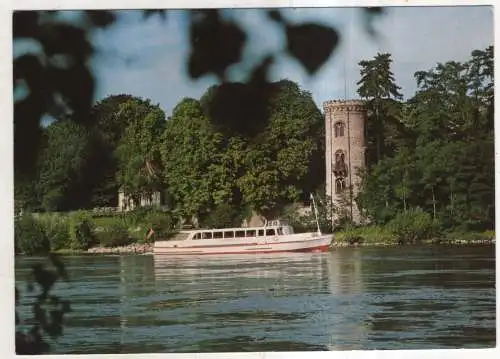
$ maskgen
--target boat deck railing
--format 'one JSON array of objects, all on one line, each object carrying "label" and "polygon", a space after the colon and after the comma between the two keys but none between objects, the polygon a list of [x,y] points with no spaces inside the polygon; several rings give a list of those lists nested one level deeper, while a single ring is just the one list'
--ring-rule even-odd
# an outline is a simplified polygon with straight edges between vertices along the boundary
[{"label": "boat deck railing", "polygon": [[277,227],[287,225],[289,224],[286,221],[282,220],[272,220],[270,221],[266,221],[265,226],[266,227]]}]

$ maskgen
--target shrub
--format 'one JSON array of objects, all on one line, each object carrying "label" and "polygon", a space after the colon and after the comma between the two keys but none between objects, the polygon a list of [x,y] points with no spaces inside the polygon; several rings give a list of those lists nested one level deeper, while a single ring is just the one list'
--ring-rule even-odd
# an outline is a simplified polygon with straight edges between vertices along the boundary
[{"label": "shrub", "polygon": [[139,243],[143,243],[147,242],[145,240],[147,233],[148,231],[149,233],[149,229],[145,230],[146,229],[137,228],[135,229],[129,230],[128,234],[131,239],[131,242]]},{"label": "shrub", "polygon": [[395,235],[397,240],[401,243],[413,243],[436,236],[438,234],[441,227],[438,221],[433,220],[429,214],[420,210],[411,210],[405,213],[399,213],[393,220],[388,223],[389,230]]},{"label": "shrub", "polygon": [[50,243],[41,225],[29,214],[26,214],[15,220],[15,253],[22,253],[28,255],[45,254],[50,251]]},{"label": "shrub", "polygon": [[104,247],[116,247],[125,246],[130,244],[134,242],[134,241],[130,236],[127,229],[123,224],[119,223],[115,223],[105,229],[105,230],[98,233],[97,238],[100,245]]},{"label": "shrub", "polygon": [[169,212],[155,211],[150,211],[142,220],[140,224],[146,231],[144,235],[152,228],[155,234],[149,239],[152,240],[159,238],[167,238],[173,235],[175,231],[176,218]]},{"label": "shrub", "polygon": [[128,227],[136,227],[141,225],[147,217],[148,216],[152,213],[163,213],[160,211],[156,211],[149,208],[142,207],[138,207],[132,211],[125,213],[121,215],[122,221],[127,224]]},{"label": "shrub", "polygon": [[281,215],[281,217],[287,221],[294,229],[296,233],[311,232],[317,232],[319,223],[320,230],[324,233],[333,233],[333,226],[330,207],[325,199],[316,199],[317,212],[318,216],[318,221],[316,221],[316,216],[314,209],[309,212],[304,213],[300,211],[300,206],[295,203],[285,207]]},{"label": "shrub", "polygon": [[89,215],[83,211],[79,211],[71,215],[69,219],[69,226],[70,248],[76,250],[86,250],[92,246],[96,243],[96,238],[94,232],[94,227]]},{"label": "shrub", "polygon": [[317,230],[316,225],[315,218],[310,215],[301,215],[298,211],[300,207],[296,204],[293,204],[286,206],[281,216],[285,220],[293,227],[296,233],[301,233],[315,231]]},{"label": "shrub", "polygon": [[42,225],[45,232],[48,238],[50,243],[50,247],[52,251],[68,248],[70,247],[69,222],[67,217],[65,216],[55,214],[53,215],[44,216],[39,219],[39,223]]},{"label": "shrub", "polygon": [[360,243],[364,242],[364,238],[358,233],[360,232],[356,226],[355,226],[350,222],[347,221],[343,223],[344,238],[343,238],[345,242],[347,242],[351,245],[356,243]]}]

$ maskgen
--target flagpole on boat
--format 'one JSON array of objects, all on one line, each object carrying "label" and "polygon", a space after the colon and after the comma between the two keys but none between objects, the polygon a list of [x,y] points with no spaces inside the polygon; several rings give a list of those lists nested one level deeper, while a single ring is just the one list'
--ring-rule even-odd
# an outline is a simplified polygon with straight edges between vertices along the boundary
[{"label": "flagpole on boat", "polygon": [[310,198],[311,198],[314,210],[315,217],[317,226],[317,231],[320,236],[321,234],[321,232],[319,224],[318,213],[316,205],[313,194],[311,192],[310,194]]}]

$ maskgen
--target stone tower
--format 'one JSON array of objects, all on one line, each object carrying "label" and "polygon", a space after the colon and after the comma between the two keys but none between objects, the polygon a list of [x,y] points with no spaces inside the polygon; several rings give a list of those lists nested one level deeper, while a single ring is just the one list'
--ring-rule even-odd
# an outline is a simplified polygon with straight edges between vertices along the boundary
[{"label": "stone tower", "polygon": [[[362,219],[355,200],[359,190],[361,179],[358,175],[358,169],[365,167],[366,132],[365,127],[366,109],[363,101],[353,100],[335,100],[326,101],[323,105],[325,115],[326,153],[326,194],[332,198],[333,205],[345,210],[346,215],[356,223],[361,223]],[[352,184],[352,196],[349,190]]]}]

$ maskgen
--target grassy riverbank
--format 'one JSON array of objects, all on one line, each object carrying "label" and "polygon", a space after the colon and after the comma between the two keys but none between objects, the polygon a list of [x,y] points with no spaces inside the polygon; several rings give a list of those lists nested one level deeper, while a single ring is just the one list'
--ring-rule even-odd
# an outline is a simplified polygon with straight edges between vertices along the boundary
[{"label": "grassy riverbank", "polygon": [[399,234],[395,233],[394,230],[387,226],[372,225],[368,226],[347,229],[339,231],[334,234],[334,240],[331,247],[341,247],[353,245],[374,246],[387,246],[416,243],[429,244],[488,244],[495,243],[495,231],[491,230],[481,231],[465,231],[456,229],[444,231],[437,231],[427,238],[419,238],[416,240],[409,240],[404,238]]},{"label": "grassy riverbank", "polygon": [[[73,213],[62,213],[26,215],[16,219],[15,243],[16,253],[31,255],[51,252],[66,255],[97,254],[138,254],[151,253],[153,240],[160,238],[167,238],[175,232],[174,223],[177,223],[171,213],[158,211],[140,211],[120,214],[94,215],[89,212],[80,211]],[[361,227],[349,226],[333,235],[332,247],[359,246],[388,246],[406,244],[489,244],[495,242],[495,232],[491,230],[487,231],[468,231],[456,229],[443,229],[434,223],[413,221],[392,222],[386,225],[373,225]],[[146,238],[150,228],[154,230],[153,236]]]},{"label": "grassy riverbank", "polygon": [[[87,211],[79,211],[71,213],[61,213],[27,214],[15,219],[15,248],[16,254],[23,253],[27,255],[32,255],[50,252],[68,255],[74,254],[107,252],[118,253],[142,253],[151,252],[151,242],[158,238],[167,238],[173,233],[175,220],[171,213],[160,211],[137,211],[129,213],[122,213],[102,215],[97,215]],[[147,235],[153,229],[152,235]]]}]

